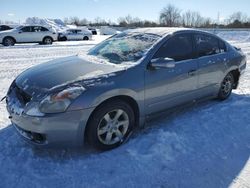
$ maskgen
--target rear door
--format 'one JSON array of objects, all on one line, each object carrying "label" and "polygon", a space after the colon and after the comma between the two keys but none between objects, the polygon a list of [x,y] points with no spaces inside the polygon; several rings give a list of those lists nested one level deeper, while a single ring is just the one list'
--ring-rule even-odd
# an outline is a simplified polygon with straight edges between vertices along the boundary
[{"label": "rear door", "polygon": [[76,30],[77,36],[77,40],[83,40],[83,34],[82,30]]},{"label": "rear door", "polygon": [[194,53],[192,35],[190,34],[177,34],[168,39],[166,43],[162,46],[154,56],[153,59],[160,58],[171,58],[175,60],[175,67],[171,68],[162,68],[153,70],[147,69],[145,73],[145,99],[146,113],[149,114],[157,112],[186,102],[194,99],[198,84],[198,76],[196,73],[198,66],[197,62],[194,58]]},{"label": "rear door", "polygon": [[76,30],[71,30],[73,29],[67,31],[67,39],[70,40],[77,40],[77,37]]},{"label": "rear door", "polygon": [[217,92],[223,78],[224,73],[222,72],[225,70],[226,56],[226,50],[227,52],[226,46],[224,42],[218,38],[209,34],[205,34],[201,33],[202,34],[195,34],[194,36],[194,40],[197,52],[198,60],[197,58],[199,68],[199,72],[198,85],[200,97],[208,96],[214,94]]},{"label": "rear door", "polygon": [[43,34],[42,27],[40,26],[33,26],[31,27],[32,35],[31,33],[32,39],[34,42],[41,42],[43,39],[44,35]]}]

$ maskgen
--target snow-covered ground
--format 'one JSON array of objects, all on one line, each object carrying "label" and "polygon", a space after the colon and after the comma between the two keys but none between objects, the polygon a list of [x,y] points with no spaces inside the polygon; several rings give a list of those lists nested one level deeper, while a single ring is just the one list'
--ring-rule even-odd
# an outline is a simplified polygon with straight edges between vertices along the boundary
[{"label": "snow-covered ground", "polygon": [[[169,115],[148,123],[147,128],[136,134],[129,142],[117,149],[103,153],[98,153],[88,150],[42,150],[33,148],[22,141],[10,124],[4,103],[0,103],[0,187],[77,187],[161,187],[172,188],[176,187],[199,188],[232,187],[239,188],[250,188],[250,70],[249,65],[246,72],[242,78],[239,89],[235,91],[229,100],[222,102],[212,100],[191,106]],[[11,82],[16,76],[29,67],[57,58],[67,56],[86,51],[96,43],[104,38],[98,36],[92,41],[88,41],[55,43],[51,46],[29,45],[23,44],[8,48],[0,46],[0,97],[5,95]],[[250,33],[233,32],[220,35],[235,45],[242,48],[244,52],[248,54],[248,61],[250,61]]]}]

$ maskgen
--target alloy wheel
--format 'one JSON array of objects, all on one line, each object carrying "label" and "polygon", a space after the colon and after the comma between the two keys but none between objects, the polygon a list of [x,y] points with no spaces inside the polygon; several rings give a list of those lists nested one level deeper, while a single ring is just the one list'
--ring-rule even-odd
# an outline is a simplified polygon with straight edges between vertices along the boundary
[{"label": "alloy wheel", "polygon": [[106,145],[111,145],[115,144],[119,142],[122,142],[125,136],[128,131],[129,125],[129,117],[127,113],[124,110],[120,109],[116,109],[105,114],[101,120],[98,126],[97,135],[98,133],[98,138],[100,142]]}]

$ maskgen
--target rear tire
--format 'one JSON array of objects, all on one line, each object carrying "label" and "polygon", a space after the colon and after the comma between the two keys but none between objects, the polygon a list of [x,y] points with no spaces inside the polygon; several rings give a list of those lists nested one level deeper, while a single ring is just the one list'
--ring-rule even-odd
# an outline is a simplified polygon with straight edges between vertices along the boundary
[{"label": "rear tire", "polygon": [[15,40],[11,37],[5,37],[3,40],[3,45],[6,46],[14,46],[15,42]]},{"label": "rear tire", "polygon": [[53,43],[53,39],[50,37],[45,37],[43,40],[43,44],[46,45],[51,45]]},{"label": "rear tire", "polygon": [[89,121],[87,126],[86,133],[87,142],[93,147],[99,150],[109,150],[117,147],[121,145],[131,134],[133,130],[135,123],[135,117],[133,109],[127,103],[120,100],[115,100],[100,106],[94,113],[91,117]]},{"label": "rear tire", "polygon": [[64,37],[60,38],[60,41],[67,41],[67,39],[64,35]]},{"label": "rear tire", "polygon": [[85,40],[89,40],[89,37],[86,36],[82,39]]},{"label": "rear tire", "polygon": [[233,73],[228,73],[224,79],[223,80],[221,84],[220,90],[218,95],[218,99],[221,100],[225,100],[230,97],[231,94],[235,83],[234,82],[234,78],[232,74]]}]

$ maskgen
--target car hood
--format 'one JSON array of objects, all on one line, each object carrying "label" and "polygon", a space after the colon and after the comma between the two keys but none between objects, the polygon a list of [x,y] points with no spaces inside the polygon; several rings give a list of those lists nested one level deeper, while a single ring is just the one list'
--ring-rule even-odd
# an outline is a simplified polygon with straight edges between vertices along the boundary
[{"label": "car hood", "polygon": [[0,31],[0,35],[1,33],[2,35],[11,33],[16,32],[16,29],[12,29],[8,30]]},{"label": "car hood", "polygon": [[73,57],[62,58],[38,65],[29,69],[25,71],[17,77],[16,81],[16,85],[27,93],[33,96],[39,93],[46,93],[57,88],[65,87],[65,86],[83,81],[102,77],[106,78],[111,75],[115,75],[115,73],[122,72],[125,70],[124,67],[114,65],[105,63],[97,63],[89,61],[81,57],[77,56],[71,56]]}]

